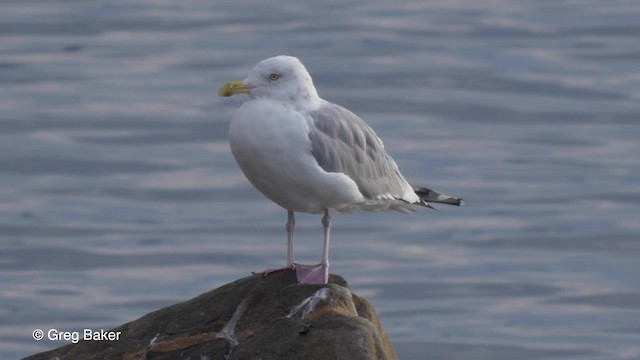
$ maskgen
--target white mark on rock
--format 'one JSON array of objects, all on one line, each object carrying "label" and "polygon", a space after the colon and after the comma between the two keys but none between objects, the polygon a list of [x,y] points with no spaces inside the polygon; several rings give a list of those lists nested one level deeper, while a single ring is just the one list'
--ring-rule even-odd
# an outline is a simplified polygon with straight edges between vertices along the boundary
[{"label": "white mark on rock", "polygon": [[142,355],[140,359],[142,360],[146,360],[148,352],[152,349],[156,342],[156,341],[160,335],[160,333],[156,333],[156,334],[150,341],[147,347]]},{"label": "white mark on rock", "polygon": [[161,333],[157,333],[154,337],[155,338],[151,339],[148,346],[149,348],[153,346],[158,338],[160,334]]},{"label": "white mark on rock", "polygon": [[234,349],[239,343],[235,335],[234,331],[237,324],[239,320],[242,316],[246,310],[251,296],[248,296],[243,299],[238,306],[235,311],[231,318],[220,331],[216,333],[216,338],[224,338],[230,343],[230,347],[229,351],[225,356],[226,359],[230,356]]},{"label": "white mark on rock", "polygon": [[306,318],[305,317],[316,309],[316,307],[320,301],[325,300],[329,297],[330,289],[326,287],[323,287],[315,292],[313,295],[305,299],[299,304],[291,310],[287,317],[290,318],[302,311],[301,318],[302,319]]}]

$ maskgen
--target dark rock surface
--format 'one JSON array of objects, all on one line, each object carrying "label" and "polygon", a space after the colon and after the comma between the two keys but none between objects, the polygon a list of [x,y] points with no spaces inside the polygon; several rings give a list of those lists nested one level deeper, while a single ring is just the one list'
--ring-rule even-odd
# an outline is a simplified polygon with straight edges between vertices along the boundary
[{"label": "dark rock surface", "polygon": [[328,285],[300,285],[296,283],[295,274],[290,271],[271,274],[266,277],[256,275],[237,280],[190,300],[158,310],[112,330],[122,332],[118,341],[83,341],[24,358],[29,360],[108,359],[140,360],[181,359],[227,359],[231,360],[250,359],[307,360],[342,359],[348,360],[396,359],[396,355],[372,305],[365,299],[352,293],[344,279],[332,274]]}]

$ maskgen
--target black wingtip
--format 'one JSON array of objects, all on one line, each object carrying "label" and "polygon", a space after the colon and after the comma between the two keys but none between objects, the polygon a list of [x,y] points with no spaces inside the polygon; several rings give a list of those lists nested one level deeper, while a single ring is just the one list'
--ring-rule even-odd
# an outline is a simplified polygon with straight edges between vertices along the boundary
[{"label": "black wingtip", "polygon": [[414,189],[415,193],[426,203],[440,203],[449,205],[460,206],[464,205],[463,199],[453,197],[446,195],[441,194],[437,192],[427,188],[418,187]]}]

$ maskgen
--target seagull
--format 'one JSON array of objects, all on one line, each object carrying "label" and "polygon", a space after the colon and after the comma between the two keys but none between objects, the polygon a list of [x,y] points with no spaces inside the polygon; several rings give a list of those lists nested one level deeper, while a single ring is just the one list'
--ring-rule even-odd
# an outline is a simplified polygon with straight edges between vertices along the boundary
[{"label": "seagull", "polygon": [[[232,119],[229,130],[230,147],[235,160],[250,183],[268,198],[287,211],[287,265],[282,268],[264,270],[264,275],[283,270],[295,270],[298,284],[326,284],[328,280],[330,231],[333,212],[352,213],[360,210],[414,212],[419,206],[431,208],[430,202],[461,206],[463,201],[426,188],[413,186],[403,177],[396,163],[385,150],[383,143],[371,127],[349,110],[319,97],[310,75],[300,60],[296,57],[281,55],[260,61],[243,81],[228,82],[219,89],[219,95],[226,97],[242,94],[248,95],[248,99],[238,109]],[[295,212],[323,214],[324,241],[322,261],[318,264],[309,265],[294,262]]]}]

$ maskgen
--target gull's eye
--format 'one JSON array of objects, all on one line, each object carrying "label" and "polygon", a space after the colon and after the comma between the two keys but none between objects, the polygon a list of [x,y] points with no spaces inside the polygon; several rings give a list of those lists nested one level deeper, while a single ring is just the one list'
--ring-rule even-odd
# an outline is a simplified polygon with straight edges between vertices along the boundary
[{"label": "gull's eye", "polygon": [[278,80],[280,76],[280,75],[276,73],[273,73],[269,75],[269,79],[272,81]]}]

